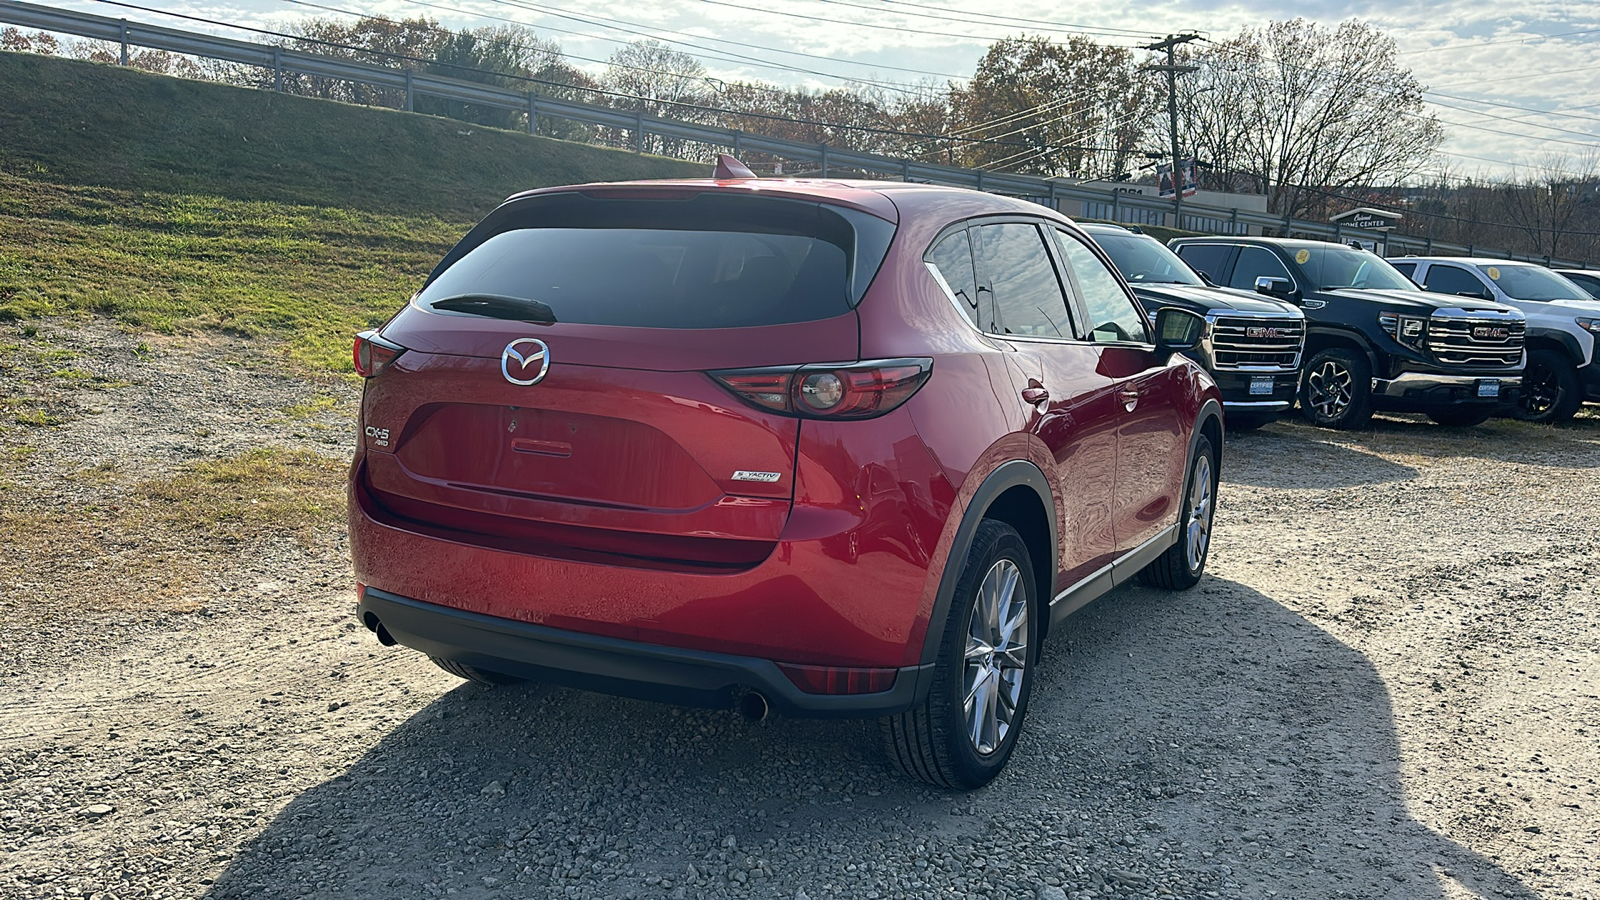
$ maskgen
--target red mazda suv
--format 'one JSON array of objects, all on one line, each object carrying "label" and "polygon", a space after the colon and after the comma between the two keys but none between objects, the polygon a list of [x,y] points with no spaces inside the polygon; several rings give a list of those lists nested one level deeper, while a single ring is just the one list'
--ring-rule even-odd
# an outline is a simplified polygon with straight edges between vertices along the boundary
[{"label": "red mazda suv", "polygon": [[416,648],[456,675],[492,684],[532,679],[622,695],[765,714],[881,717],[888,752],[907,773],[938,785],[969,789],[990,781],[1013,752],[1042,643],[1064,616],[1140,572],[1151,584],[1181,590],[1200,580],[1209,545],[1222,444],[1222,408],[1211,377],[1181,354],[1201,340],[1205,320],[1173,308],[1148,320],[1102,251],[1067,219],[1029,201],[919,184],[757,179],[726,158],[712,180],[595,184],[530,191],[509,198],[466,235],[390,322],[357,338],[353,354],[365,387],[350,485],[350,533],[362,620],[381,642]]}]

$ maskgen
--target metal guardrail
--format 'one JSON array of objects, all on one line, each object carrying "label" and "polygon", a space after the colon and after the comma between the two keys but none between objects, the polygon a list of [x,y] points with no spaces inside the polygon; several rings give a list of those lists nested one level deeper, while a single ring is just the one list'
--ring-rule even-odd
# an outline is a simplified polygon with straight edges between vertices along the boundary
[{"label": "metal guardrail", "polygon": [[[661,118],[611,107],[574,101],[356,61],[342,60],[284,48],[10,0],[0,0],[0,22],[120,44],[122,62],[126,64],[130,45],[272,69],[275,87],[281,88],[284,73],[323,77],[405,91],[407,111],[412,109],[414,96],[423,95],[527,113],[529,132],[535,131],[540,117],[549,116],[630,132],[641,151],[645,134],[730,148],[737,155],[748,150],[816,164],[825,178],[831,167],[861,171],[914,181],[969,188],[1027,198],[1057,208],[1063,199],[1169,214],[1172,201],[1122,192],[1099,190],[1058,179],[941,165],[765,136],[736,129]],[[1184,217],[1224,221],[1235,231],[1246,226],[1343,241],[1356,239],[1383,244],[1390,253],[1497,256],[1566,267],[1585,267],[1583,262],[1517,254],[1407,235],[1395,235],[1229,207],[1207,206],[1190,201],[1184,203]]]}]

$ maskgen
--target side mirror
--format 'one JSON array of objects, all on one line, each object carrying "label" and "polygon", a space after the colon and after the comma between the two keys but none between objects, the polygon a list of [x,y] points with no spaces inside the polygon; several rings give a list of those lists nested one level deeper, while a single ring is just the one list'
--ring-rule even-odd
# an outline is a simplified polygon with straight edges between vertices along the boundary
[{"label": "side mirror", "polygon": [[1156,343],[1157,352],[1166,356],[1192,350],[1198,347],[1204,335],[1206,320],[1201,316],[1187,310],[1171,307],[1166,307],[1157,311],[1155,319]]},{"label": "side mirror", "polygon": [[1461,296],[1488,301],[1493,301],[1493,296],[1485,291],[1461,291],[1456,293],[1457,296]]},{"label": "side mirror", "polygon": [[1297,302],[1298,296],[1293,284],[1289,279],[1277,277],[1261,276],[1255,280],[1255,291],[1260,294],[1291,302]]}]

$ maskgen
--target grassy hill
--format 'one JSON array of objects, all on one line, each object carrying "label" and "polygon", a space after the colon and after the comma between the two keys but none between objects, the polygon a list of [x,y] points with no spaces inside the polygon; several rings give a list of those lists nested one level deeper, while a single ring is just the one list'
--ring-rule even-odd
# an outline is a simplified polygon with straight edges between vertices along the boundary
[{"label": "grassy hill", "polygon": [[468,226],[510,192],[575,182],[710,174],[705,166],[500,131],[448,120],[152,75],[111,66],[0,51],[0,320],[79,314],[110,315],[132,328],[165,331],[216,329],[246,337],[284,340],[289,355],[313,369],[349,371],[348,335],[387,318]]}]

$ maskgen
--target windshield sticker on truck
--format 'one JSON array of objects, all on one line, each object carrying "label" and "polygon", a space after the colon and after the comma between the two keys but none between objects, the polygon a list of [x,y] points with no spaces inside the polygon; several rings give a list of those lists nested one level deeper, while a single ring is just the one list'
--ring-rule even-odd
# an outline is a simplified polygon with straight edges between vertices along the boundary
[{"label": "windshield sticker on truck", "polygon": [[1309,249],[1300,249],[1295,256],[1295,261],[1297,264],[1304,265],[1309,261],[1311,255]]},{"label": "windshield sticker on truck", "polygon": [[1498,281],[1501,276],[1501,272],[1499,268],[1490,266],[1487,270],[1487,275],[1493,280]]}]

